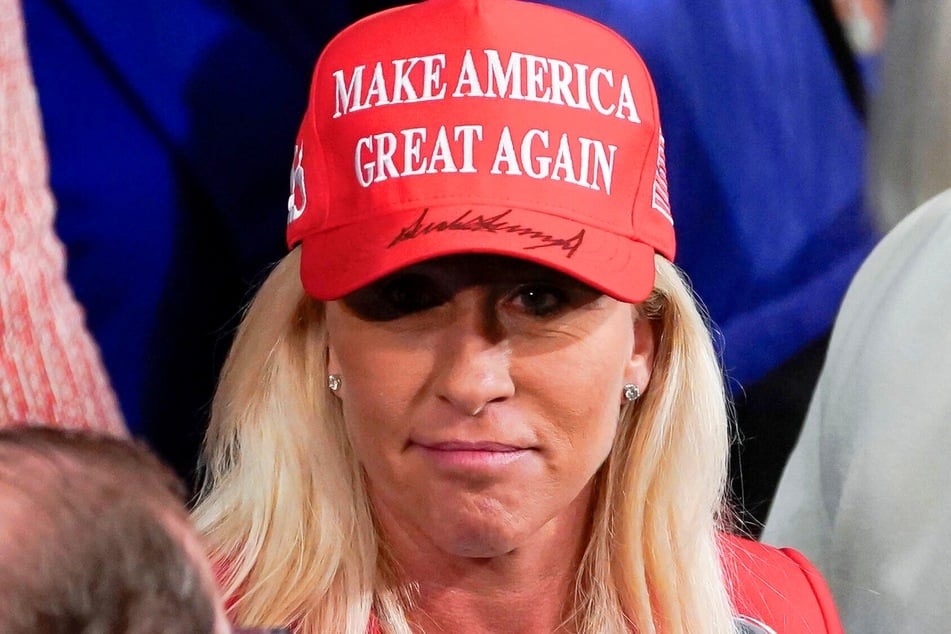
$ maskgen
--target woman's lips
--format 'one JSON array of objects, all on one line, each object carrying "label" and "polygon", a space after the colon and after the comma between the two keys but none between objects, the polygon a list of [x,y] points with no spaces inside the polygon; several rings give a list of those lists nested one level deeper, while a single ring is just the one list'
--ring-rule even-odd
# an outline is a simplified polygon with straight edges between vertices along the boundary
[{"label": "woman's lips", "polygon": [[531,449],[524,447],[491,441],[444,441],[432,443],[413,443],[427,459],[440,466],[459,468],[489,468],[506,466],[518,461],[528,455]]},{"label": "woman's lips", "polygon": [[439,451],[475,451],[504,452],[517,451],[524,448],[514,445],[491,441],[445,441],[429,444],[422,443],[423,447]]}]

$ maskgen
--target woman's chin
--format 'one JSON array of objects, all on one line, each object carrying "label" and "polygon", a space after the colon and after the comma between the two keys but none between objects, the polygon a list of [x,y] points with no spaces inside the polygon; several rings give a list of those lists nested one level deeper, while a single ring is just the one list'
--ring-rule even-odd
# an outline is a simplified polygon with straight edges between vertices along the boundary
[{"label": "woman's chin", "polygon": [[508,515],[500,516],[491,515],[478,517],[466,516],[447,517],[443,515],[438,521],[434,521],[430,526],[439,527],[438,531],[428,531],[430,539],[436,547],[449,555],[466,558],[493,558],[508,554],[523,544],[532,531],[528,527],[520,525],[519,518]]}]

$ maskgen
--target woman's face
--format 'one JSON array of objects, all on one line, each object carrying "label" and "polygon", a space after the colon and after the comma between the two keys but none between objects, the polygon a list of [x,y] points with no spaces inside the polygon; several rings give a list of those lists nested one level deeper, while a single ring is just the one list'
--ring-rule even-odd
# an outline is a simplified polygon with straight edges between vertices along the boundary
[{"label": "woman's face", "polygon": [[646,387],[652,366],[654,342],[650,322],[637,319],[635,307],[617,301],[569,277],[542,266],[499,256],[469,255],[442,258],[412,266],[327,305],[331,372],[343,378],[337,396],[341,399],[347,431],[366,474],[373,506],[386,532],[412,540],[422,551],[433,548],[457,556],[488,557],[500,555],[545,537],[584,530],[593,477],[608,455],[617,430],[624,383]]}]

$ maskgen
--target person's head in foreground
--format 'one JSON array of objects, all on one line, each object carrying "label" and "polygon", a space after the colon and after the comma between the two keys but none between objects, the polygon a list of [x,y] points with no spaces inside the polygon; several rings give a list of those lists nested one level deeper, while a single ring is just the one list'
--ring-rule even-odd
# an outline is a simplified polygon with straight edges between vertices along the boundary
[{"label": "person's head in foreground", "polygon": [[7,634],[156,634],[229,632],[211,572],[188,518],[183,501],[184,488],[171,471],[141,444],[92,432],[24,426],[0,430],[0,632]]},{"label": "person's head in foreground", "polygon": [[657,99],[644,63],[626,41],[599,24],[560,10],[512,0],[432,0],[375,15],[345,30],[325,50],[316,66],[310,100],[294,153],[288,231],[290,254],[272,271],[244,316],[215,398],[204,458],[206,477],[196,519],[211,545],[236,622],[285,622],[300,632],[471,632],[732,632],[737,627],[721,563],[720,529],[729,434],[722,379],[704,320],[676,268]]}]

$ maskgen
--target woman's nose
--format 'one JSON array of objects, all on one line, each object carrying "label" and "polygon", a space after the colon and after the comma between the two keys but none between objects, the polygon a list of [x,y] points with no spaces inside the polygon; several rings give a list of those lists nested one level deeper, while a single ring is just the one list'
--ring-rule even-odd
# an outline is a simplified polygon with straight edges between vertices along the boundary
[{"label": "woman's nose", "polygon": [[512,396],[516,390],[511,373],[512,356],[510,343],[501,330],[493,312],[480,297],[457,297],[456,315],[442,337],[437,350],[435,385],[437,396],[451,404],[458,412],[475,417],[490,403],[500,401]]}]

